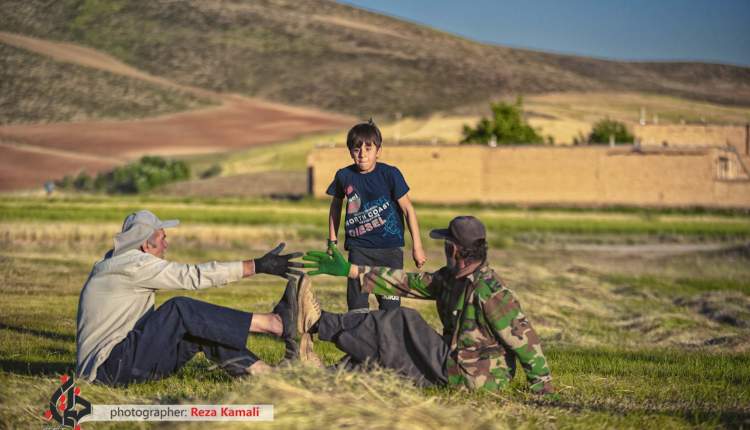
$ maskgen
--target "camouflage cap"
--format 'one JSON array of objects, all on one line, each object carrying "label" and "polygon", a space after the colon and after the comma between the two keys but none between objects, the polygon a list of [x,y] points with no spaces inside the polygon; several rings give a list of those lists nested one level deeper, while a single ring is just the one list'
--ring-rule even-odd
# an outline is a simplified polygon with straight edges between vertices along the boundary
[{"label": "camouflage cap", "polygon": [[477,240],[482,239],[486,239],[486,231],[484,226],[480,220],[472,216],[459,216],[451,220],[447,229],[435,229],[430,232],[430,237],[434,239],[445,239],[450,240],[463,247],[467,248],[472,247]]}]

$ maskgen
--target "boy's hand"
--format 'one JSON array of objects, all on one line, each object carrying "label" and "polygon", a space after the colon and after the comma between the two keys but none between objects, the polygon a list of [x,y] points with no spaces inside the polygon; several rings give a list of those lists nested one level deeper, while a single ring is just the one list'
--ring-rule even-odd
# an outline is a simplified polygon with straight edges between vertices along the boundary
[{"label": "boy's hand", "polygon": [[415,264],[418,269],[421,269],[424,265],[426,261],[426,256],[422,247],[414,247],[412,251],[412,256]]},{"label": "boy's hand", "polygon": [[326,274],[334,276],[341,276],[348,277],[351,269],[351,263],[349,263],[335,246],[329,246],[328,251],[330,251],[331,255],[325,252],[317,251],[309,251],[303,256],[303,260],[309,261],[312,263],[305,263],[303,267],[315,269],[306,273],[312,276],[322,274]]}]

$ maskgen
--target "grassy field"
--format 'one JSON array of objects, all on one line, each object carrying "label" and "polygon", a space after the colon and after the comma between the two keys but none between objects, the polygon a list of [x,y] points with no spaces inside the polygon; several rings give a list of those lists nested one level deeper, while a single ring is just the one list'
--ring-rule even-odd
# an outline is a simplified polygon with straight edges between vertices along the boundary
[{"label": "grassy field", "polygon": [[[561,398],[559,403],[542,402],[528,395],[521,374],[506,393],[491,395],[444,389],[418,389],[391,372],[351,373],[292,367],[267,376],[232,381],[199,356],[176,375],[161,381],[115,389],[80,382],[83,397],[95,404],[273,403],[276,421],[252,427],[291,428],[347,427],[378,428],[634,428],[746,427],[750,425],[750,254],[750,219],[743,214],[541,210],[527,211],[511,208],[419,206],[423,233],[460,213],[475,213],[487,222],[494,245],[489,260],[517,296],[542,337]],[[79,291],[93,262],[107,251],[123,217],[130,210],[148,206],[163,218],[179,217],[184,224],[170,232],[169,258],[180,261],[229,260],[257,256],[284,239],[292,250],[320,248],[325,236],[326,202],[304,200],[299,202],[138,198],[74,197],[47,199],[5,196],[0,202],[0,284],[3,309],[0,321],[0,428],[41,427],[43,411],[61,373],[73,371],[75,360],[75,318]],[[282,292],[284,282],[261,275],[227,287],[187,295],[211,302],[255,312],[269,311]],[[315,277],[315,286],[325,310],[344,311],[345,283],[331,277]],[[274,338],[251,335],[248,347],[272,365],[280,361],[284,346]],[[404,305],[415,308],[438,329],[440,324],[433,303],[409,301]],[[426,239],[429,271],[441,265],[442,244]],[[316,342],[316,349],[328,365],[343,355],[327,342]],[[147,424],[84,424],[83,428],[150,428]],[[200,423],[172,423],[160,427],[197,428]],[[156,303],[162,303],[176,294],[159,294]]]}]

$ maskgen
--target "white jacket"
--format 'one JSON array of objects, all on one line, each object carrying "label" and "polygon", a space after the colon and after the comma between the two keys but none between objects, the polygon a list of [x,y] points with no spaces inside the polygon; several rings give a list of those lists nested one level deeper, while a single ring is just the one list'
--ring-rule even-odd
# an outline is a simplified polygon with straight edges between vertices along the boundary
[{"label": "white jacket", "polygon": [[80,294],[77,318],[77,376],[94,382],[97,369],[108,357],[113,348],[127,336],[138,320],[154,306],[155,290],[195,290],[224,285],[241,279],[243,275],[242,262],[211,262],[194,265],[170,262],[138,250],[129,250],[119,255],[98,261],[94,266]]}]

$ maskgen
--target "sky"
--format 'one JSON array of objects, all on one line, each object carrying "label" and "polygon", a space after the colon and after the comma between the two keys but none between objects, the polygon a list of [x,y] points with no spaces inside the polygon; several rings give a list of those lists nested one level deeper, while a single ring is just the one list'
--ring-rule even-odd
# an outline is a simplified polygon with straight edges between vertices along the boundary
[{"label": "sky", "polygon": [[470,0],[466,1],[438,0],[345,0],[344,3],[415,22],[482,42],[552,52],[621,60],[670,61],[697,61],[750,66],[750,0]]}]

